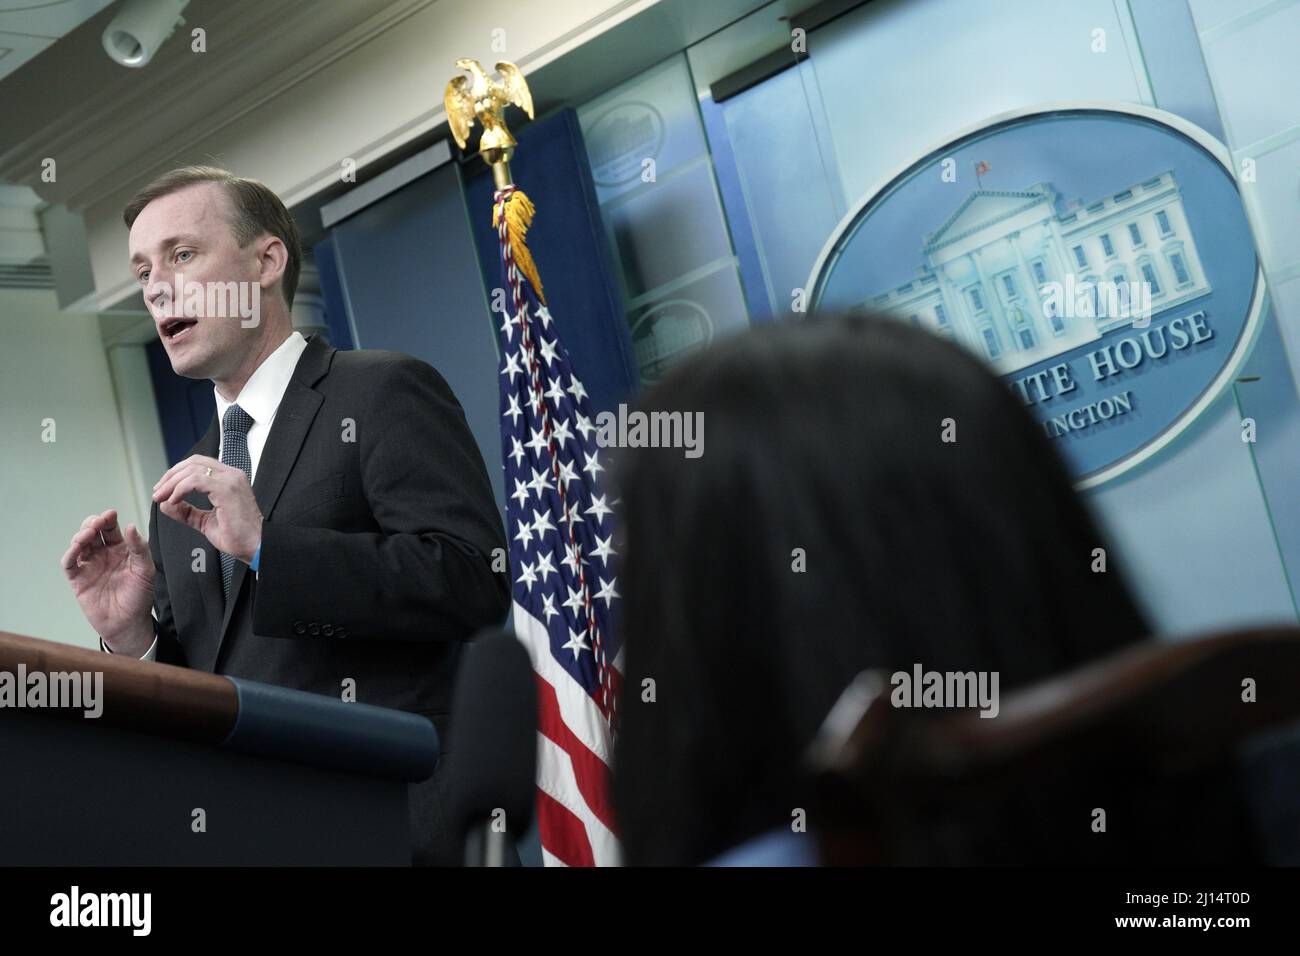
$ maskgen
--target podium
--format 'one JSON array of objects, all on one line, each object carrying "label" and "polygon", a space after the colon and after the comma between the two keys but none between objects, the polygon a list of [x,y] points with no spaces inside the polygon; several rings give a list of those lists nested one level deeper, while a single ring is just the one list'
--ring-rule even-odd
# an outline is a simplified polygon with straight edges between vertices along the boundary
[{"label": "podium", "polygon": [[432,723],[419,715],[0,632],[0,866],[267,865],[411,865],[408,785],[431,777],[439,757],[439,739]]}]

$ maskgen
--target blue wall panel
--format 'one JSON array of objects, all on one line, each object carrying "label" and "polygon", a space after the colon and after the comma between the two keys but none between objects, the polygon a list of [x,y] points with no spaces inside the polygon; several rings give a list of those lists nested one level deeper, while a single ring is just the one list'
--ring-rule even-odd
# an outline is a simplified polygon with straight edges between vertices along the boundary
[{"label": "blue wall panel", "polygon": [[333,231],[336,258],[359,348],[386,349],[409,353],[427,361],[443,375],[459,399],[484,460],[503,514],[505,501],[502,484],[497,375],[493,327],[478,272],[456,168],[447,163],[340,222]]},{"label": "blue wall panel", "polygon": [[[1050,101],[1117,101],[1158,106],[1222,136],[1222,127],[1188,6],[1181,0],[1081,0],[1068,4],[1007,0],[994,8],[952,0],[876,0],[841,17],[808,36],[808,55],[817,80],[796,82],[809,64],[785,71],[720,105],[704,104],[705,118],[721,109],[727,124],[705,121],[725,198],[734,237],[752,230],[755,256],[743,240],[736,247],[747,290],[763,287],[767,301],[750,300],[757,319],[780,313],[789,285],[801,285],[834,227],[823,226],[830,177],[850,206],[906,162],[993,115]],[[1273,315],[1266,311],[1255,347],[1241,374],[1256,380],[1237,386],[1243,409],[1228,391],[1171,446],[1137,469],[1086,495],[1119,552],[1115,564],[1129,573],[1159,628],[1173,635],[1252,621],[1296,619],[1288,568],[1300,568],[1300,500],[1288,491],[1300,466],[1285,437],[1300,434],[1300,406]],[[1252,414],[1268,432],[1256,448],[1241,441],[1241,415]],[[830,127],[831,163],[812,132],[823,119]],[[1094,49],[1097,29],[1104,31],[1104,49]],[[789,157],[792,139],[802,152]]]},{"label": "blue wall panel", "polygon": [[[539,272],[549,309],[596,411],[611,409],[631,398],[639,385],[632,347],[577,118],[573,110],[565,110],[525,127],[518,135],[519,147],[511,166],[514,181],[534,202],[537,212],[527,240]],[[465,192],[484,285],[488,291],[501,285],[499,245],[491,220],[494,189],[490,169],[476,158],[465,171]]]}]

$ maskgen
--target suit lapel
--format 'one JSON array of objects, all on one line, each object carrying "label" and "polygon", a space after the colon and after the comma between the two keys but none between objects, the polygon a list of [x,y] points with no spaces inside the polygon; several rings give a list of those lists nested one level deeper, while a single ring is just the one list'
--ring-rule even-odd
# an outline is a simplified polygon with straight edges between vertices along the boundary
[{"label": "suit lapel", "polygon": [[[281,492],[323,399],[312,387],[327,371],[335,350],[314,334],[302,354],[275,414],[274,421],[259,460],[253,491],[264,521],[270,521]],[[213,662],[214,671],[249,567],[241,561],[236,561],[232,573],[231,594],[234,598],[223,609]],[[224,597],[217,581],[217,608],[223,608]]]}]

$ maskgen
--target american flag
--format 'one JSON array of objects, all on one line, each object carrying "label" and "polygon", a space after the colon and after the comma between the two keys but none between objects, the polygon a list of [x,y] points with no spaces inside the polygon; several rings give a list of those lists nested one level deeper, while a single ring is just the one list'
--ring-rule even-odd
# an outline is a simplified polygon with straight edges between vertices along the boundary
[{"label": "american flag", "polygon": [[543,857],[546,865],[617,865],[620,856],[609,798],[608,781],[622,664],[610,624],[618,594],[614,565],[614,532],[610,502],[599,486],[604,467],[589,399],[560,340],[522,236],[533,213],[529,199],[512,186],[495,192],[494,217],[500,244],[503,284],[508,299],[498,334],[502,359],[499,378],[514,628],[531,657],[539,695],[537,810]]}]

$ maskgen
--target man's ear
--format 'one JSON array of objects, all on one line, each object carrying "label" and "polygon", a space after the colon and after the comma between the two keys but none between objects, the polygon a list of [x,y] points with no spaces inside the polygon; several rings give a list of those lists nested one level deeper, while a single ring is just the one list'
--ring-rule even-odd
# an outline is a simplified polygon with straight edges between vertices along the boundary
[{"label": "man's ear", "polygon": [[259,286],[264,290],[268,290],[283,278],[288,260],[288,249],[280,238],[270,235],[266,235],[257,241],[258,255],[260,266]]}]

